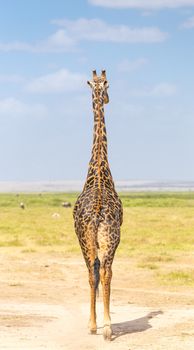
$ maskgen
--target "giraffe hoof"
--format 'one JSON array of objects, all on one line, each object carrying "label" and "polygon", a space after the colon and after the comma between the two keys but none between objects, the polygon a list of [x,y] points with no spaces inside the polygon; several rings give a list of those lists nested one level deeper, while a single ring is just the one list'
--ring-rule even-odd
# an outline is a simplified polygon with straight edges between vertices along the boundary
[{"label": "giraffe hoof", "polygon": [[105,326],[104,326],[103,330],[103,334],[104,340],[106,340],[111,341],[112,331],[111,326],[107,325]]},{"label": "giraffe hoof", "polygon": [[90,333],[91,334],[96,334],[97,332],[97,326],[95,322],[91,322],[91,320],[89,320],[89,324],[88,325]]}]

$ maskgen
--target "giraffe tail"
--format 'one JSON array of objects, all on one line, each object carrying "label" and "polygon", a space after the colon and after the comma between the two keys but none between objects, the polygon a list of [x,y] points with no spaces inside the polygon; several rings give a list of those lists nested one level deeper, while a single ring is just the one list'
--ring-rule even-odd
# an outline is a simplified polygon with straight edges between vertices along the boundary
[{"label": "giraffe tail", "polygon": [[99,261],[98,257],[96,257],[94,263],[94,273],[95,285],[95,289],[98,297],[99,293],[99,289],[98,289],[100,278],[99,269],[100,271],[100,259]]}]

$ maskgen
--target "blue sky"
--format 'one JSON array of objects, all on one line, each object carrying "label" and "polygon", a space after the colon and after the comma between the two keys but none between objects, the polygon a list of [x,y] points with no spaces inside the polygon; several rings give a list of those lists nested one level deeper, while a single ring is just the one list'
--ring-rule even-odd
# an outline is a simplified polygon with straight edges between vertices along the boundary
[{"label": "blue sky", "polygon": [[85,178],[92,145],[93,121],[91,102],[91,92],[86,82],[91,76],[92,69],[106,69],[110,87],[109,91],[110,103],[105,108],[109,149],[109,160],[114,178],[118,180],[136,179],[155,180],[194,180],[193,152],[194,148],[194,76],[193,72],[194,52],[194,0],[74,0],[70,1],[58,0],[14,0],[0,1],[1,8],[0,17],[0,162],[1,166],[0,181],[79,180]]}]

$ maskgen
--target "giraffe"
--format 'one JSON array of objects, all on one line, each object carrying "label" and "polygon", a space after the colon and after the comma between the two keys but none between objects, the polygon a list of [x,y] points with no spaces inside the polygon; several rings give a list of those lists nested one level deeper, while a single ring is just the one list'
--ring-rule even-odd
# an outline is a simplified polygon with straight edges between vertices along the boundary
[{"label": "giraffe", "polygon": [[93,147],[86,180],[83,190],[76,201],[73,213],[75,225],[75,229],[88,270],[89,274],[90,294],[90,318],[89,325],[91,334],[97,333],[96,314],[96,297],[99,281],[101,281],[103,293],[104,317],[103,335],[105,340],[111,340],[112,331],[111,327],[110,310],[110,290],[112,274],[112,264],[115,252],[120,240],[120,227],[122,223],[123,217],[122,203],[117,194],[115,188],[108,161],[107,150],[107,140],[104,113],[104,104],[108,103],[109,99],[107,90],[109,86],[106,77],[106,73],[103,69],[101,76],[97,76],[96,71],[93,71],[93,80],[87,82],[92,89],[92,95],[94,119]]}]

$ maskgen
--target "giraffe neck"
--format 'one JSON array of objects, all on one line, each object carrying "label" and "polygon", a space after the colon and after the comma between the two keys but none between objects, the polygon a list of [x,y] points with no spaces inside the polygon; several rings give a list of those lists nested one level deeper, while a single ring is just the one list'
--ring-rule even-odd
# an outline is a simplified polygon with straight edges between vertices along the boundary
[{"label": "giraffe neck", "polygon": [[94,123],[94,129],[93,142],[92,153],[90,161],[89,166],[87,177],[84,189],[85,190],[95,187],[98,193],[96,205],[96,211],[98,211],[101,205],[102,188],[106,187],[109,188],[114,189],[114,184],[109,166],[108,160],[107,149],[107,141],[105,121],[104,115],[103,100],[103,96],[98,96],[98,94],[93,95],[93,101]]},{"label": "giraffe neck", "polygon": [[107,164],[108,166],[107,144],[107,138],[104,113],[103,101],[102,97],[97,95],[97,96],[93,95],[93,105],[94,121],[93,142],[91,161],[90,162],[94,165],[100,166],[102,162]]}]

